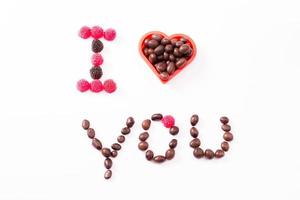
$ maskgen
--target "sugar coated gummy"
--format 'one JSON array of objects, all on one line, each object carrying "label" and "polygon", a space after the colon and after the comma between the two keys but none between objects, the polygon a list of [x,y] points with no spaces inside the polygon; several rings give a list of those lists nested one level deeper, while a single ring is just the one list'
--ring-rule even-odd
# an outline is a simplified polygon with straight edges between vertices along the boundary
[{"label": "sugar coated gummy", "polygon": [[79,36],[84,39],[86,39],[90,37],[91,35],[91,29],[87,26],[83,26],[79,31]]},{"label": "sugar coated gummy", "polygon": [[80,92],[84,92],[90,89],[90,84],[87,80],[83,79],[82,79],[78,81],[77,84],[77,88]]},{"label": "sugar coated gummy", "polygon": [[104,90],[108,93],[112,93],[117,89],[117,85],[116,84],[112,79],[109,79],[105,81],[104,84]]},{"label": "sugar coated gummy", "polygon": [[175,122],[174,116],[173,118],[171,115],[167,115],[163,117],[162,120],[163,125],[167,128],[169,128],[173,126],[174,126]]}]

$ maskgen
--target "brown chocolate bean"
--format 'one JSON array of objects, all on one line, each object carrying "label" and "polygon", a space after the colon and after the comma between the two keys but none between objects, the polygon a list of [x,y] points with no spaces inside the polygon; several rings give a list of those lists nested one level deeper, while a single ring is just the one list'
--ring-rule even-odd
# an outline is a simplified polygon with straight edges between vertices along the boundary
[{"label": "brown chocolate bean", "polygon": [[160,121],[163,117],[163,115],[159,113],[155,113],[157,114],[154,114],[151,116],[151,120],[156,121]]},{"label": "brown chocolate bean", "polygon": [[214,152],[210,149],[206,149],[204,155],[205,153],[205,158],[210,159],[214,158]]},{"label": "brown chocolate bean", "polygon": [[177,46],[175,49],[174,47],[173,54],[174,56],[178,58],[182,56],[182,53],[179,52],[179,48]]},{"label": "brown chocolate bean", "polygon": [[195,148],[199,147],[201,144],[200,139],[198,138],[193,138],[195,139],[191,140],[190,145],[190,147]]},{"label": "brown chocolate bean", "polygon": [[123,135],[119,135],[117,139],[117,140],[119,143],[123,143],[125,141],[125,137]]},{"label": "brown chocolate bean", "polygon": [[232,141],[233,139],[233,134],[230,132],[225,132],[223,136],[224,140],[227,141]]},{"label": "brown chocolate bean", "polygon": [[163,56],[165,61],[168,61],[169,59],[169,54],[166,52],[164,52]]},{"label": "brown chocolate bean", "polygon": [[111,145],[111,147],[112,149],[117,151],[121,149],[121,145],[117,143],[115,143]]},{"label": "brown chocolate bean", "polygon": [[229,143],[225,141],[221,143],[221,147],[223,151],[228,151],[229,149]]},{"label": "brown chocolate bean", "polygon": [[165,49],[164,49],[166,53],[173,53],[173,46],[171,44],[167,44],[165,47]]},{"label": "brown chocolate bean", "polygon": [[142,141],[146,141],[148,139],[149,135],[149,133],[148,132],[144,132],[139,135],[139,140]]},{"label": "brown chocolate bean", "polygon": [[161,35],[157,34],[154,34],[150,37],[153,39],[159,42],[161,41],[163,37]]},{"label": "brown chocolate bean", "polygon": [[161,72],[159,76],[161,80],[166,81],[169,79],[169,74],[166,72],[162,72],[162,74]]},{"label": "brown chocolate bean", "polygon": [[173,149],[168,149],[165,154],[165,158],[168,160],[170,160],[174,158],[175,154],[175,150]]},{"label": "brown chocolate bean", "polygon": [[190,134],[193,138],[197,138],[199,133],[196,127],[192,127],[190,130]]},{"label": "brown chocolate bean", "polygon": [[145,156],[146,154],[146,159],[150,161],[151,160],[153,159],[154,155],[153,151],[149,150],[147,150]]},{"label": "brown chocolate bean", "polygon": [[217,151],[216,149],[215,156],[217,158],[222,158],[225,154],[223,150],[218,149]]},{"label": "brown chocolate bean", "polygon": [[107,170],[104,175],[105,180],[106,179],[110,179],[112,175],[112,171],[111,170]]},{"label": "brown chocolate bean", "polygon": [[166,160],[165,156],[159,155],[157,157],[156,155],[153,159],[153,161],[157,163],[161,163],[165,161]]},{"label": "brown chocolate bean", "polygon": [[181,47],[183,44],[183,42],[179,40],[179,42],[178,40],[175,44],[176,47]]},{"label": "brown chocolate bean", "polygon": [[188,54],[190,51],[190,46],[187,44],[183,44],[183,45],[179,47],[179,52],[183,54]]},{"label": "brown chocolate bean", "polygon": [[142,151],[144,151],[148,149],[148,143],[144,141],[143,141],[138,144],[138,148]]},{"label": "brown chocolate bean", "polygon": [[223,124],[227,124],[229,122],[229,118],[225,116],[224,116],[220,118],[220,122]]},{"label": "brown chocolate bean", "polygon": [[187,41],[187,39],[183,37],[179,40],[182,41],[184,43],[188,42]]},{"label": "brown chocolate bean", "polygon": [[154,55],[154,49],[149,48],[148,51],[148,55],[152,54],[153,53]]},{"label": "brown chocolate bean", "polygon": [[171,62],[175,62],[176,60],[175,56],[172,54],[169,55],[169,59]]},{"label": "brown chocolate bean", "polygon": [[164,37],[161,41],[161,44],[164,45],[170,44],[171,42],[169,39],[165,38]]},{"label": "brown chocolate bean", "polygon": [[193,126],[197,125],[197,124],[199,120],[199,116],[195,114],[193,115],[192,116],[190,120],[191,125]]},{"label": "brown chocolate bean", "polygon": [[164,62],[160,62],[155,65],[158,72],[162,72],[166,71],[167,67],[167,64]]},{"label": "brown chocolate bean", "polygon": [[227,124],[223,124],[221,128],[222,128],[223,131],[228,132],[231,130],[231,126]]},{"label": "brown chocolate bean", "polygon": [[177,140],[176,139],[172,139],[169,144],[169,147],[173,149],[176,148],[177,144]]},{"label": "brown chocolate bean", "polygon": [[108,148],[102,148],[101,152],[104,157],[110,157],[111,153],[111,150]]},{"label": "brown chocolate bean", "polygon": [[202,158],[204,156],[204,152],[201,148],[197,147],[199,148],[195,148],[193,152],[194,157],[198,158]]},{"label": "brown chocolate bean", "polygon": [[127,118],[126,122],[126,126],[129,128],[132,128],[135,123],[135,121],[133,117],[128,117],[130,118]]},{"label": "brown chocolate bean", "polygon": [[87,130],[90,126],[90,122],[88,120],[84,119],[82,122],[82,125],[83,129]]},{"label": "brown chocolate bean", "polygon": [[160,43],[156,40],[152,39],[148,41],[147,46],[148,47],[153,49],[157,47],[159,44]]},{"label": "brown chocolate bean", "polygon": [[101,150],[102,149],[102,145],[101,141],[96,138],[93,138],[92,143],[92,144],[97,150]]},{"label": "brown chocolate bean", "polygon": [[106,169],[110,169],[112,167],[113,163],[111,159],[110,158],[106,158],[104,161],[104,165]]},{"label": "brown chocolate bean", "polygon": [[112,150],[114,151],[111,151],[111,157],[113,157],[113,158],[117,157],[118,153],[116,150]]},{"label": "brown chocolate bean", "polygon": [[179,132],[179,128],[177,126],[173,126],[169,129],[169,133],[172,135],[177,135]]},{"label": "brown chocolate bean", "polygon": [[144,43],[144,44],[146,47],[150,39],[148,38],[146,38],[143,43]]},{"label": "brown chocolate bean", "polygon": [[149,56],[148,49],[147,47],[143,49],[144,54],[145,56]]},{"label": "brown chocolate bean", "polygon": [[99,40],[93,40],[92,43],[92,50],[94,53],[98,53],[102,51],[104,47],[103,43]]},{"label": "brown chocolate bean", "polygon": [[147,119],[142,122],[142,127],[144,130],[148,130],[149,129],[151,124],[151,120]]},{"label": "brown chocolate bean", "polygon": [[174,62],[170,62],[167,66],[167,72],[171,75],[175,72],[176,68]]},{"label": "brown chocolate bean", "polygon": [[154,50],[154,53],[159,56],[160,54],[161,56],[164,52],[164,48],[166,48],[162,45],[157,46]]},{"label": "brown chocolate bean", "polygon": [[176,64],[175,64],[178,69],[179,67],[179,69],[183,67],[186,62],[186,59],[184,58],[180,58],[177,62],[176,60]]},{"label": "brown chocolate bean", "polygon": [[174,47],[175,46],[177,41],[179,41],[175,38],[171,39],[171,43]]},{"label": "brown chocolate bean", "polygon": [[87,134],[89,138],[93,139],[95,136],[95,130],[92,128],[88,128],[87,130]]},{"label": "brown chocolate bean", "polygon": [[130,133],[130,128],[126,127],[124,127],[123,129],[122,127],[121,133],[124,135],[126,135]]},{"label": "brown chocolate bean", "polygon": [[164,61],[164,56],[163,55],[159,55],[158,57],[157,55],[157,61],[159,62],[160,61]]},{"label": "brown chocolate bean", "polygon": [[148,59],[150,63],[155,64],[157,61],[157,56],[153,53],[151,53],[148,58]]}]

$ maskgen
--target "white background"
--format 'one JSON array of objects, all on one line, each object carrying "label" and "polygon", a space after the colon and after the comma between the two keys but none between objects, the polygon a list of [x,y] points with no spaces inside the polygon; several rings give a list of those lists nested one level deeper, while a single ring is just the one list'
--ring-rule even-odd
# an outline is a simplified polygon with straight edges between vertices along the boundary
[{"label": "white background", "polygon": [[[0,122],[0,200],[71,199],[185,199],[300,199],[299,123],[300,99],[299,91],[300,79],[300,4],[298,0],[268,0],[170,1],[80,1],[30,1],[2,0],[0,4]],[[193,63],[167,85],[162,85],[138,54],[138,42],[143,33],[159,29],[167,34],[184,33],[193,38],[198,48],[198,53]],[[174,160],[159,166],[145,160],[144,154],[137,149],[138,135],[141,131],[140,122],[155,112],[174,115],[181,130],[177,138],[179,142]],[[77,32],[82,25],[112,27],[116,29],[118,36],[114,42],[105,42],[103,71],[103,80],[112,78],[118,83],[118,91],[111,95],[105,94],[79,93],[75,87],[77,80],[84,78],[90,79],[89,74],[91,52],[90,47],[91,40],[86,41],[79,38]],[[230,150],[223,159],[211,161],[194,159],[189,144],[189,118],[194,112],[200,115],[199,127],[203,148],[218,149],[223,136],[218,119],[222,115],[229,115],[235,138]],[[135,117],[137,124],[132,130],[118,157],[114,162],[112,180],[103,180],[104,169],[103,158],[92,146],[81,126],[82,119],[88,118],[105,147],[114,142],[129,115]],[[164,152],[171,138],[160,124],[156,122],[151,129],[150,146],[158,153]]]}]

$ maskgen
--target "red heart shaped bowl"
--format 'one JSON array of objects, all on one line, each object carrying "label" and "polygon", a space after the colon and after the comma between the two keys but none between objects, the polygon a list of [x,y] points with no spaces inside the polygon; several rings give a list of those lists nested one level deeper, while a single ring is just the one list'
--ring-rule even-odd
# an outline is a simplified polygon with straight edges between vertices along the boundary
[{"label": "red heart shaped bowl", "polygon": [[[177,75],[192,62],[196,55],[197,51],[196,46],[194,42],[189,36],[182,34],[175,34],[168,36],[165,34],[159,31],[153,31],[145,34],[141,39],[139,43],[139,52],[141,56],[150,68],[163,84],[167,83],[169,81]],[[157,70],[155,66],[151,63],[146,55],[145,56],[144,49],[146,48],[145,44],[145,40],[147,39],[151,39],[152,35],[154,35],[155,34],[159,35],[163,38],[166,38],[170,40],[175,39],[180,40],[181,38],[185,38],[186,40],[185,44],[187,44],[191,47],[192,51],[191,55],[187,58],[183,65],[178,68],[170,75],[169,76],[167,80],[166,79],[164,80],[162,79],[160,74]]]}]

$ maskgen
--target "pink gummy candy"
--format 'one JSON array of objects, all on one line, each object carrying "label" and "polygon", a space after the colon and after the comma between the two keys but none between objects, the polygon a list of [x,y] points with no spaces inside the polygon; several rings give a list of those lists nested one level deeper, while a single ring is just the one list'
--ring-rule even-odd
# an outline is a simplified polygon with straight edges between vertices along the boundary
[{"label": "pink gummy candy", "polygon": [[79,36],[84,39],[86,39],[90,37],[91,35],[91,29],[89,27],[85,26],[84,26],[79,30]]},{"label": "pink gummy candy", "polygon": [[87,80],[83,79],[82,79],[78,81],[77,84],[77,88],[80,92],[84,92],[90,89],[90,84]]},{"label": "pink gummy candy", "polygon": [[104,34],[104,33],[103,29],[99,26],[95,26],[91,28],[91,36],[95,39],[97,40],[98,39],[102,38]]},{"label": "pink gummy candy", "polygon": [[101,81],[99,80],[95,80],[91,82],[91,85],[90,90],[93,92],[98,93],[102,91],[103,89],[103,85]]},{"label": "pink gummy candy", "polygon": [[105,81],[104,84],[104,90],[108,93],[114,93],[112,92],[116,91],[117,87],[116,83],[111,79],[109,79]]},{"label": "pink gummy candy", "polygon": [[163,117],[162,120],[163,125],[167,128],[169,128],[173,126],[174,126],[175,122],[174,116],[173,118],[171,115],[167,115]]},{"label": "pink gummy candy", "polygon": [[114,29],[110,28],[108,29],[104,32],[104,37],[107,41],[111,41],[115,39],[116,35],[116,31]]},{"label": "pink gummy candy", "polygon": [[101,54],[96,53],[92,55],[91,60],[91,61],[94,67],[95,66],[97,67],[103,64],[103,56],[102,58]]}]

